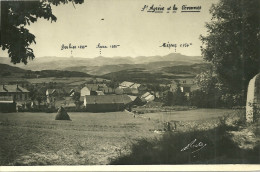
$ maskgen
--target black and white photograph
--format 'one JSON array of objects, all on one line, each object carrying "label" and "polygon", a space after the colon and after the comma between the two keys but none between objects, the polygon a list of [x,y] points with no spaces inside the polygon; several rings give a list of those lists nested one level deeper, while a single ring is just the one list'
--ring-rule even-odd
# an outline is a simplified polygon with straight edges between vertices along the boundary
[{"label": "black and white photograph", "polygon": [[23,166],[92,166],[104,165],[108,166],[133,165],[176,165],[180,166],[191,165],[252,165],[260,167],[260,0],[33,0],[29,1],[19,0],[12,1],[0,0],[1,33],[0,42],[0,166],[8,167]]}]

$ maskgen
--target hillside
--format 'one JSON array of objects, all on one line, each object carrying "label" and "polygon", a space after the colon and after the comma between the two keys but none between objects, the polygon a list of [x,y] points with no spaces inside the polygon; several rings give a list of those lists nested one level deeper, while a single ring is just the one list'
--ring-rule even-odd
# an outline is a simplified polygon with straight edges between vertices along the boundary
[{"label": "hillside", "polygon": [[15,76],[19,75],[19,76],[23,75],[28,71],[23,69],[22,69],[18,67],[11,66],[6,64],[2,64],[0,62],[0,75],[1,77],[5,77],[9,76],[8,77],[12,76],[16,75]]},{"label": "hillside", "polygon": [[[19,64],[10,66],[5,64],[5,71],[11,71],[7,75],[11,73],[13,76],[17,76],[25,78],[69,77],[86,77],[97,76],[108,79],[115,79],[121,81],[125,80],[139,82],[169,82],[170,80],[184,78],[194,78],[199,73],[207,68],[207,64],[203,62],[202,58],[197,56],[187,56],[176,53],[174,53],[164,56],[138,57],[134,58],[130,57],[119,57],[109,58],[107,57],[85,58],[50,57],[41,57],[29,62],[27,65]],[[7,58],[0,58],[0,62],[9,63]]]},{"label": "hillside", "polygon": [[[24,69],[36,71],[37,70],[67,70],[76,71],[94,74],[101,75],[122,70],[125,67],[130,68],[134,68],[126,65],[138,65],[138,67],[143,67],[147,66],[150,67],[157,64],[157,67],[163,67],[168,66],[169,62],[173,65],[174,64],[194,64],[203,62],[202,57],[198,56],[187,56],[177,53],[172,53],[165,56],[151,56],[149,57],[141,56],[133,58],[134,57],[103,57],[101,56],[93,58],[82,58],[76,57],[72,58],[66,57],[36,57],[33,61],[29,61],[27,65],[21,64],[14,65]],[[4,58],[0,58],[0,63],[8,64],[14,66],[10,62],[9,58]]]},{"label": "hillside", "polygon": [[172,80],[174,79],[189,78],[193,78],[198,74],[203,71],[207,70],[209,68],[209,64],[205,63],[201,63],[203,64],[184,65],[180,65],[155,68],[135,68],[123,70],[115,72],[112,72],[101,76],[102,78],[111,79],[115,79],[121,81],[126,81],[124,80],[135,82],[144,83],[142,82],[148,83],[152,83],[150,82],[157,83],[169,83],[171,79]]},{"label": "hillside", "polygon": [[56,77],[91,77],[91,75],[82,72],[72,71],[54,70],[50,70],[34,71],[22,69],[18,67],[11,66],[6,64],[1,64],[0,62],[0,69],[1,67],[0,74],[1,78],[8,77],[12,77],[19,78],[17,77],[28,78],[37,78]]},{"label": "hillside", "polygon": [[65,70],[74,71],[84,72],[89,74],[94,75],[100,76],[114,72],[116,72],[124,70],[139,68],[143,68],[147,70],[156,70],[161,68],[168,67],[183,65],[191,65],[199,63],[203,63],[200,61],[156,61],[152,62],[141,63],[129,64],[117,64],[98,66],[81,66],[83,65],[78,66],[74,66],[65,68]]}]

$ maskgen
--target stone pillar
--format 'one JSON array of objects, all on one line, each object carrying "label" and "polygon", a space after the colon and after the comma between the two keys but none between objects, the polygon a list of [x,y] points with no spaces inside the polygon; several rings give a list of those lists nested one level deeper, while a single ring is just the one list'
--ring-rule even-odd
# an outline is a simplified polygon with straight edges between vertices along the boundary
[{"label": "stone pillar", "polygon": [[258,119],[260,115],[259,116],[260,108],[259,110],[260,104],[260,73],[258,74],[250,80],[248,87],[247,97],[246,110],[246,120],[248,123],[252,123],[253,122],[257,119]]}]

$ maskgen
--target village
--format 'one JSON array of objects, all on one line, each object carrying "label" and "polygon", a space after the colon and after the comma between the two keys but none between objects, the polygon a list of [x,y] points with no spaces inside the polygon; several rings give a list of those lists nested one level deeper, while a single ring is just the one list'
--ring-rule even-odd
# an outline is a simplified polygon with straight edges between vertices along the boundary
[{"label": "village", "polygon": [[0,112],[35,112],[39,111],[54,112],[60,107],[64,107],[67,111],[105,112],[122,111],[126,109],[131,111],[131,107],[143,106],[150,102],[156,101],[157,102],[163,102],[163,97],[169,92],[173,93],[179,88],[181,92],[188,99],[192,91],[198,89],[198,87],[193,80],[182,80],[172,81],[172,83],[167,85],[165,84],[157,85],[147,84],[143,84],[126,81],[117,84],[114,88],[110,87],[105,84],[111,85],[111,81],[104,80],[101,82],[93,79],[91,82],[74,87],[63,85],[50,83],[48,84],[44,83],[36,84],[2,84],[0,90]]},{"label": "village", "polygon": [[[0,1],[1,14],[0,71],[0,170],[9,171],[5,166],[18,166],[9,169],[28,170],[20,166],[34,166],[45,172],[44,166],[59,168],[63,165],[68,171],[71,164],[73,169],[80,164],[79,170],[86,166],[95,171],[95,165],[110,165],[107,169],[122,170],[115,165],[128,165],[124,170],[134,171],[131,166],[142,165],[142,171],[154,170],[155,165],[167,165],[170,170],[176,170],[175,166],[189,165],[190,169],[197,164],[204,165],[213,170],[217,164],[221,164],[221,170],[242,169],[235,164],[254,165],[259,169],[260,159],[260,38],[260,0],[205,0],[162,1],[102,0],[98,1],[68,0]],[[233,164],[229,169],[225,169],[227,164]]]}]

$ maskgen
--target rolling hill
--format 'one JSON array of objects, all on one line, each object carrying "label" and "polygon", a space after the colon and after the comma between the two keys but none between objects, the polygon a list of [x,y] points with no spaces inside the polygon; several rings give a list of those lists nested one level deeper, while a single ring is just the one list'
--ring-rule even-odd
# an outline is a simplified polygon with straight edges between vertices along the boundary
[{"label": "rolling hill", "polygon": [[[27,65],[21,64],[16,64],[15,66],[19,67],[23,69],[31,70],[35,71],[36,70],[65,70],[78,71],[92,74],[103,75],[103,74],[118,71],[125,68],[134,68],[128,65],[135,65],[138,67],[144,67],[141,65],[146,65],[146,68],[151,66],[164,67],[171,63],[171,65],[190,64],[203,63],[202,57],[198,56],[187,56],[177,53],[173,53],[165,56],[152,56],[148,57],[142,56],[134,58],[130,57],[112,57],[114,58],[106,57],[101,56],[93,58],[82,58],[76,57],[72,58],[64,57],[40,57],[36,58],[32,61],[29,61]],[[0,63],[8,64],[13,66],[10,62],[9,58],[4,58],[0,58]]]},{"label": "rolling hill", "polygon": [[91,75],[81,72],[76,71],[72,71],[54,70],[50,70],[34,71],[22,69],[18,67],[11,66],[6,64],[1,64],[0,62],[0,76],[1,78],[8,77],[12,77],[19,78],[17,77],[28,78],[38,78],[57,77],[91,77]]},{"label": "rolling hill", "polygon": [[168,83],[172,80],[178,79],[189,78],[193,78],[198,74],[206,70],[210,67],[210,63],[198,63],[200,64],[184,65],[171,66],[155,68],[151,69],[147,68],[133,68],[109,73],[101,76],[102,78],[111,79],[115,79],[119,81],[129,81],[143,83]]},{"label": "rolling hill", "polygon": [[[156,82],[163,82],[174,79],[183,78],[192,78],[202,71],[207,69],[208,64],[202,61],[202,57],[196,56],[187,56],[177,53],[173,53],[165,56],[156,56],[144,57],[142,56],[134,58],[130,57],[114,57],[112,58],[99,56],[95,58],[84,58],[52,57],[41,57],[31,61],[26,65],[21,64],[9,66],[10,69],[4,69],[12,73],[16,73],[13,71],[18,71],[17,73],[28,78],[34,77],[87,77],[96,76],[108,79],[124,80],[140,82],[148,82],[153,79]],[[0,62],[4,63],[10,64],[8,58],[0,58]],[[5,68],[9,67],[5,64]]]}]

